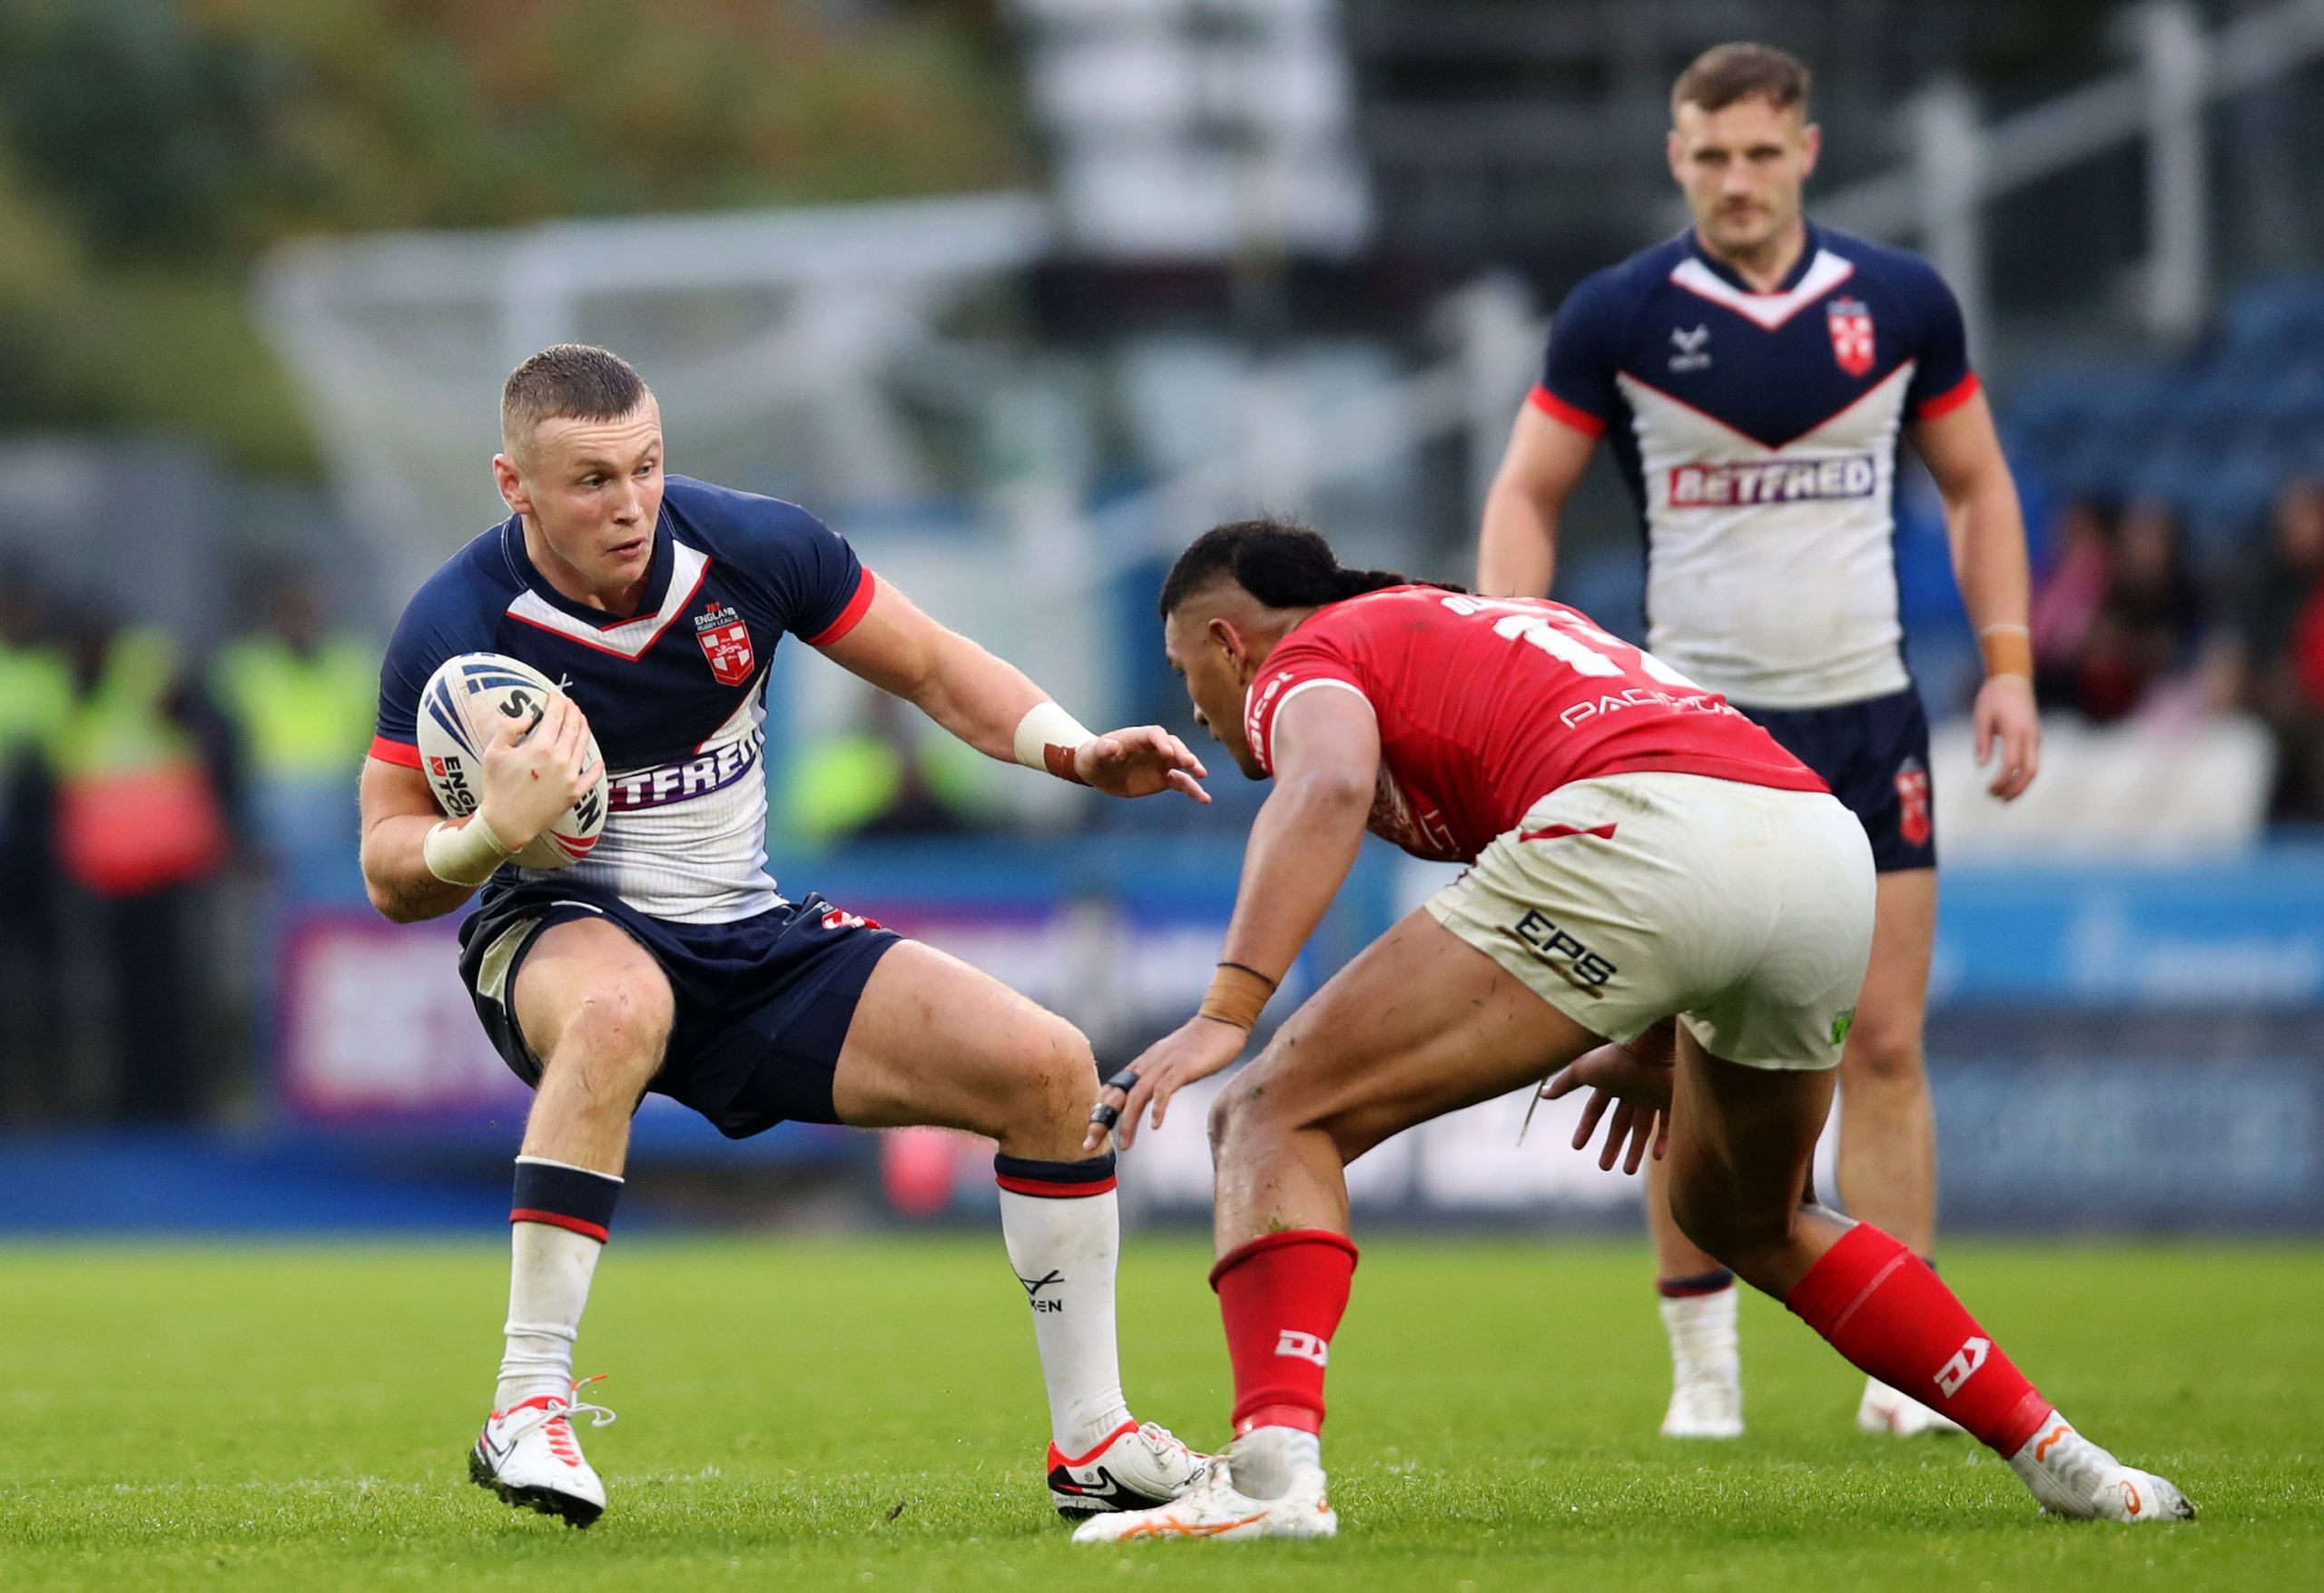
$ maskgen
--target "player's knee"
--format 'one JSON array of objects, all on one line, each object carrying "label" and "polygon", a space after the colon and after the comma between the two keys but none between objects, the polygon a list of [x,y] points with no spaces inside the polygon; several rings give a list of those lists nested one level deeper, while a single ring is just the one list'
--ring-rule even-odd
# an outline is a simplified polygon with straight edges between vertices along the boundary
[{"label": "player's knee", "polygon": [[613,1092],[641,1090],[661,1065],[674,1018],[674,1001],[666,981],[644,973],[610,976],[576,1000],[561,1022],[547,1064],[552,1067],[575,1070],[591,1086]]},{"label": "player's knee", "polygon": [[1700,1184],[1674,1180],[1669,1194],[1670,1213],[1680,1232],[1695,1245],[1729,1267],[1747,1271],[1752,1259],[1787,1245],[1798,1215],[1797,1209],[1782,1202],[1751,1203],[1731,1189],[1713,1189]]},{"label": "player's knee", "polygon": [[1098,1069],[1090,1042],[1074,1025],[1051,1015],[1044,1015],[1045,1020],[1020,1043],[1021,1064],[1009,1071],[1014,1086],[1004,1110],[1016,1126],[1044,1127],[1063,1122],[1078,1126],[1085,1120],[1095,1094]]},{"label": "player's knee", "polygon": [[1920,1083],[1925,1076],[1924,1048],[1917,1022],[1867,1020],[1860,1018],[1849,1035],[1846,1050],[1844,1079],[1881,1086],[1904,1086]]},{"label": "player's knee", "polygon": [[1292,1105],[1275,1084],[1275,1050],[1271,1045],[1251,1062],[1229,1077],[1211,1104],[1208,1116],[1209,1138],[1215,1157],[1222,1153],[1232,1154],[1233,1143],[1285,1129],[1286,1108]]}]

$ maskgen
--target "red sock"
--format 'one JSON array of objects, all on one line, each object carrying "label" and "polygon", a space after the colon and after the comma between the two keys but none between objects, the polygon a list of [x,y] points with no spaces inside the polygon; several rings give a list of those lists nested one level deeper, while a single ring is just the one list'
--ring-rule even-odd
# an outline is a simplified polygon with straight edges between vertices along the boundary
[{"label": "red sock", "polygon": [[2053,1411],[1929,1267],[1896,1239],[1867,1224],[1859,1224],[1846,1233],[1794,1288],[1785,1303],[1858,1369],[1951,1418],[2004,1457],[2014,1455]]},{"label": "red sock", "polygon": [[1346,1308],[1358,1250],[1347,1237],[1327,1230],[1305,1229],[1267,1234],[1237,1248],[1217,1262],[1209,1277],[1220,1302],[1235,1377],[1234,1431],[1237,1436],[1258,1426],[1276,1425],[1319,1432],[1324,1411],[1323,1390],[1329,1342]]}]

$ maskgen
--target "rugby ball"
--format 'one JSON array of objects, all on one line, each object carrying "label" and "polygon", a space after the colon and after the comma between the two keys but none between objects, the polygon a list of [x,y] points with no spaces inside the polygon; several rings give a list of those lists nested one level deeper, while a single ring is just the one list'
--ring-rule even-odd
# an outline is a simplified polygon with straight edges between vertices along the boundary
[{"label": "rugby ball", "polygon": [[[483,791],[483,752],[500,726],[509,720],[527,721],[527,733],[539,721],[559,689],[537,670],[511,657],[493,654],[466,654],[448,658],[434,672],[423,690],[418,719],[418,744],[424,773],[441,810],[454,818],[475,812]],[[596,783],[563,817],[515,855],[514,860],[523,868],[538,870],[563,869],[588,855],[602,831],[607,811],[607,781],[597,744],[591,733],[586,756]]]}]

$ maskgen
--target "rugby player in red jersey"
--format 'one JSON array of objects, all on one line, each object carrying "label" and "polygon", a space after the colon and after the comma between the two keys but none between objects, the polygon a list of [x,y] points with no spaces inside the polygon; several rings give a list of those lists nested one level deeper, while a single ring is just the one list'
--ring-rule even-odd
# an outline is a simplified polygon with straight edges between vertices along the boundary
[{"label": "rugby player in red jersey", "polygon": [[1343,881],[1366,828],[1419,856],[1472,866],[1333,978],[1220,1094],[1212,1111],[1218,1293],[1235,1374],[1234,1444],[1193,1490],[1157,1508],[1089,1520],[1076,1539],[1322,1537],[1336,1530],[1319,1455],[1324,1371],[1354,1269],[1345,1165],[1401,1130],[1556,1072],[1552,1093],[1594,1086],[1593,1114],[1617,1101],[1606,1150],[1666,1135],[1673,1214],[1695,1244],[1796,1313],[1862,1371],[1932,1404],[2004,1457],[2048,1510],[2136,1522],[2191,1515],[2179,1490],[2091,1444],[2043,1400],[1934,1273],[1894,1237],[1810,1202],[1807,1176],[1874,932],[1876,877],[1864,829],[1807,767],[1718,697],[1559,604],[1481,597],[1343,566],[1313,531],[1259,520],[1214,528],[1180,556],[1161,594],[1167,650],[1203,722],[1249,776],[1275,782],[1256,821],[1217,975],[1198,1015],[1145,1052],[1101,1091],[1085,1151],[1161,1120],[1176,1091],[1227,1066]]}]

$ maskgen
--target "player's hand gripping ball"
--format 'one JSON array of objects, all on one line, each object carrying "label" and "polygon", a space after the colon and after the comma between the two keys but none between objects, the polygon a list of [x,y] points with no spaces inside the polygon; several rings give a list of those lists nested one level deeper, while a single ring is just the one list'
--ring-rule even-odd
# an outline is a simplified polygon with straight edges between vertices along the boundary
[{"label": "player's hand gripping ball", "polygon": [[562,869],[587,855],[602,832],[607,811],[607,781],[599,750],[578,709],[541,673],[513,658],[493,654],[467,654],[449,658],[432,674],[421,694],[418,728],[422,769],[440,808],[455,819],[485,810],[495,832],[516,850],[515,861],[527,870]]}]

